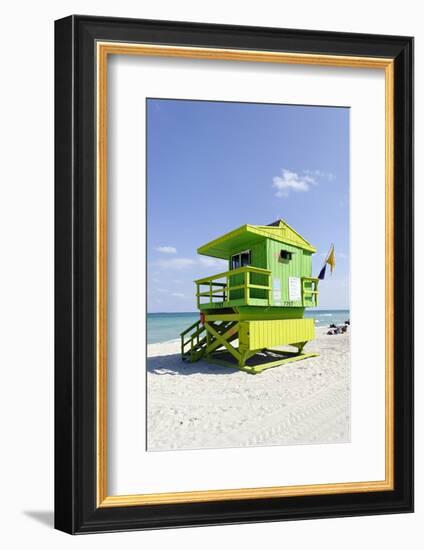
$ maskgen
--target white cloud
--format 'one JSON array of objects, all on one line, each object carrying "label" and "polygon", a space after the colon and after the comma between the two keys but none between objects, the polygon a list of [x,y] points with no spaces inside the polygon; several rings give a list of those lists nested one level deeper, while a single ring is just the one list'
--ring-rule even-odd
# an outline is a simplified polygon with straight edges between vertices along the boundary
[{"label": "white cloud", "polygon": [[225,260],[221,260],[216,258],[202,256],[195,259],[189,258],[172,258],[162,259],[155,261],[151,262],[150,266],[160,267],[158,268],[169,270],[182,270],[190,268],[196,266],[200,265],[209,268],[225,268],[227,264]]},{"label": "white cloud", "polygon": [[312,176],[318,178],[325,179],[329,181],[334,181],[336,178],[334,174],[330,172],[325,172],[318,169],[312,170],[308,169],[303,171],[304,174]]},{"label": "white cloud", "polygon": [[207,267],[224,266],[226,262],[225,260],[210,257],[204,256],[198,258],[199,263]]},{"label": "white cloud", "polygon": [[180,270],[186,269],[192,267],[196,263],[195,260],[188,258],[173,258],[171,259],[163,259],[150,263],[153,265],[163,269]]},{"label": "white cloud", "polygon": [[289,195],[290,191],[299,192],[306,192],[310,190],[311,185],[318,185],[315,177],[309,174],[304,173],[300,175],[287,169],[282,169],[282,176],[274,176],[272,186],[277,190],[275,194],[277,197],[284,198]]},{"label": "white cloud", "polygon": [[155,249],[158,251],[162,253],[169,254],[175,254],[177,253],[177,249],[175,247],[171,246],[159,246]]}]

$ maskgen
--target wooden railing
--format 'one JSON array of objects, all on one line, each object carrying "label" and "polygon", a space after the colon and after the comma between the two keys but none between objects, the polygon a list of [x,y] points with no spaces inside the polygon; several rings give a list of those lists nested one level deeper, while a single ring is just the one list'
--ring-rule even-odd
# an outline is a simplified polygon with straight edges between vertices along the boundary
[{"label": "wooden railing", "polygon": [[318,306],[318,285],[319,279],[311,277],[301,277],[302,285],[302,300],[303,306],[308,307],[314,307]]},{"label": "wooden railing", "polygon": [[[260,290],[263,295],[264,305],[270,305],[271,301],[270,270],[248,266],[239,268],[194,281],[197,286],[197,306],[199,309],[201,305],[219,303],[224,307],[230,306],[233,301],[242,302],[248,306],[252,298],[251,293],[252,289]],[[262,276],[266,280],[266,284],[260,284],[252,283],[251,275]],[[202,286],[206,286],[208,290],[202,290]],[[209,297],[209,300],[202,302],[201,300]],[[221,281],[225,278],[225,282]]]}]

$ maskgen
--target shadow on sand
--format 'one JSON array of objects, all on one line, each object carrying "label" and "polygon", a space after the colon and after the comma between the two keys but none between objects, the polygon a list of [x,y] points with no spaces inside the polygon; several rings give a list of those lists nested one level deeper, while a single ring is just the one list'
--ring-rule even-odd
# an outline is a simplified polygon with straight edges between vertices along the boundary
[{"label": "shadow on sand", "polygon": [[[182,361],[180,353],[167,355],[150,357],[147,358],[147,368],[148,372],[159,375],[166,374],[175,374],[184,375],[203,374],[226,375],[241,371],[235,365],[234,367],[210,363],[206,360],[200,360],[194,363]],[[246,365],[252,367],[274,362],[283,358],[293,358],[293,352],[285,354],[283,349],[279,354],[271,350],[262,350],[246,361]],[[231,354],[227,352],[220,353],[220,359],[233,364],[235,361]]]},{"label": "shadow on sand", "polygon": [[239,369],[214,364],[201,360],[197,362],[193,363],[186,362],[181,360],[181,357],[179,353],[169,355],[150,357],[147,358],[147,369],[149,373],[160,375],[168,374],[175,375],[211,374],[216,375],[226,375],[240,372]]}]

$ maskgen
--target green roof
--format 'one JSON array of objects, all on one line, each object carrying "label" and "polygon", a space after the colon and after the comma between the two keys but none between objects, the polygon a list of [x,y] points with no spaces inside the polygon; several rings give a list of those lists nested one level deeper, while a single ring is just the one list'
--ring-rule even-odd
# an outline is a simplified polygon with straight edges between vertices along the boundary
[{"label": "green roof", "polygon": [[246,249],[260,241],[267,238],[297,247],[312,253],[316,252],[316,249],[305,239],[283,220],[279,220],[273,224],[264,226],[246,224],[198,248],[197,252],[200,254],[228,260],[234,251]]}]

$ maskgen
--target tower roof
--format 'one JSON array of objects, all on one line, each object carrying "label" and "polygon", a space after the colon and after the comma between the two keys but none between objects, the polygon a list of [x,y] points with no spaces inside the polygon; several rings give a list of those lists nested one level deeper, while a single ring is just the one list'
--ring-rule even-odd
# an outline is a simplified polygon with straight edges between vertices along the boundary
[{"label": "tower roof", "polygon": [[236,250],[246,249],[265,238],[271,239],[297,247],[312,253],[316,252],[315,248],[288,224],[283,220],[280,219],[268,225],[252,225],[246,224],[198,248],[197,253],[205,255],[225,259],[229,259],[232,253]]}]

